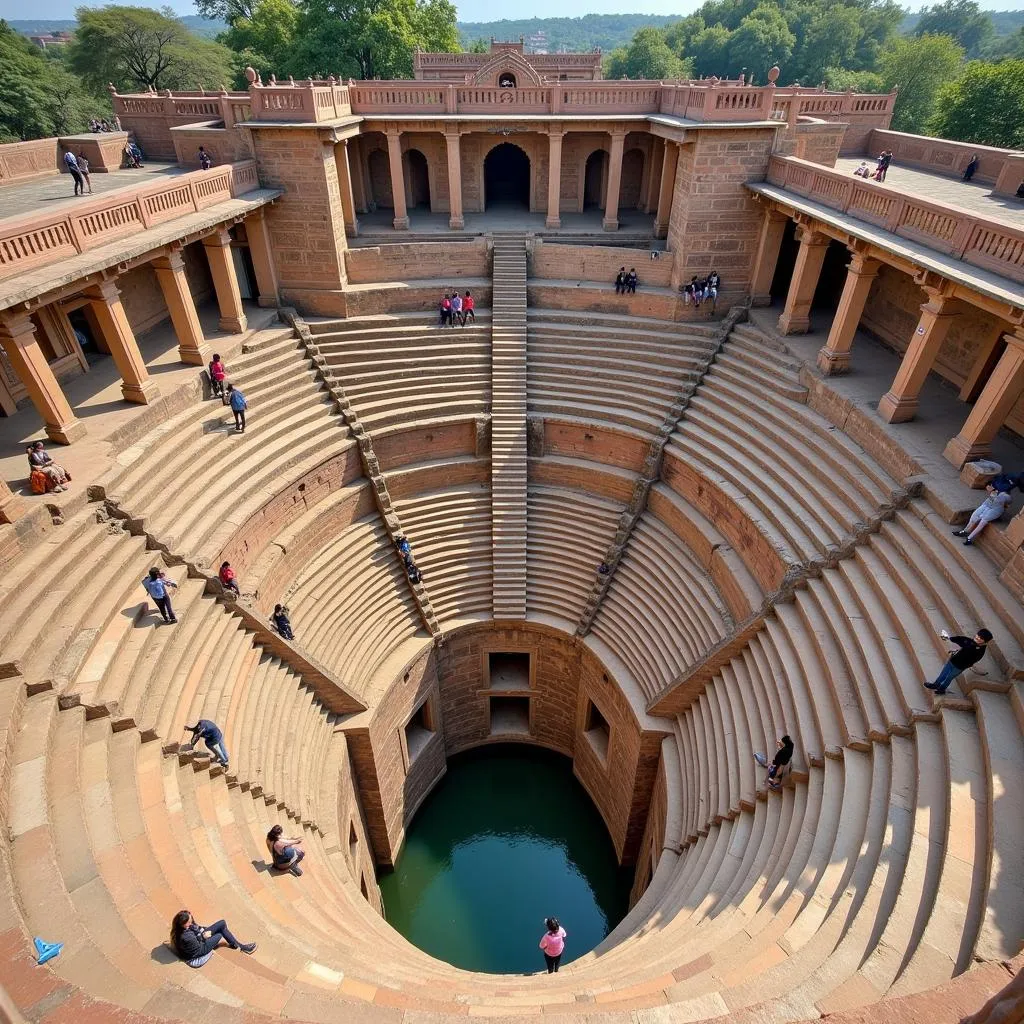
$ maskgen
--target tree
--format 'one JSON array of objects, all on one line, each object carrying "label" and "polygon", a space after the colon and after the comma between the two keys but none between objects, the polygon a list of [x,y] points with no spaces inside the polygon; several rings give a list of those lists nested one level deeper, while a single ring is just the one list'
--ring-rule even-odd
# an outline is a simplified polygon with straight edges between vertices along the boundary
[{"label": "tree", "polygon": [[807,27],[802,43],[799,62],[792,72],[807,84],[816,84],[821,82],[828,67],[848,67],[854,59],[862,34],[861,15],[855,8],[834,4],[827,7],[818,7]]},{"label": "tree", "polygon": [[766,79],[767,71],[775,64],[783,65],[792,53],[796,40],[778,7],[761,4],[743,19],[729,39],[727,67],[720,73],[735,77],[746,67],[748,74],[756,74],[757,80],[763,83]]},{"label": "tree", "polygon": [[240,19],[253,19],[260,0],[195,0],[195,6],[200,16],[209,19],[215,19],[225,22],[231,27]]},{"label": "tree", "polygon": [[968,64],[959,78],[942,86],[936,102],[936,111],[929,124],[930,131],[946,138],[1000,147],[1018,149],[1024,147],[1024,60],[1017,59],[993,63],[975,61]]},{"label": "tree", "polygon": [[887,91],[883,79],[877,72],[869,71],[850,71],[844,68],[827,68],[823,75],[823,81],[828,89],[836,91],[844,91],[851,88],[854,92],[872,93],[883,93]]},{"label": "tree", "polygon": [[239,16],[232,22],[228,31],[220,35],[219,40],[240,56],[236,63],[241,69],[250,64],[266,79],[271,72],[283,73],[288,66],[300,13],[290,0],[258,0],[250,16]]},{"label": "tree", "polygon": [[25,37],[11,29],[4,20],[0,20],[0,142],[12,142],[74,133],[87,127],[87,99],[77,78],[68,73],[59,59],[49,59]]},{"label": "tree", "polygon": [[303,0],[292,59],[292,73],[304,76],[330,73],[343,78],[351,77],[364,79],[412,77],[412,53],[416,45],[427,51],[445,52],[458,50],[455,7],[447,0]]},{"label": "tree", "polygon": [[69,66],[93,92],[101,95],[109,81],[120,90],[169,88],[174,89],[218,88],[232,78],[231,52],[220,44],[194,36],[168,11],[160,12],[146,8],[111,5],[100,8],[81,8],[77,9],[78,29],[68,51]]},{"label": "tree", "polygon": [[647,79],[652,80],[688,78],[692,73],[692,62],[681,60],[669,47],[662,32],[652,26],[638,30],[628,47],[616,49],[610,56],[607,73],[609,78]]},{"label": "tree", "polygon": [[966,52],[968,58],[979,57],[993,35],[993,26],[988,14],[981,11],[976,0],[945,0],[945,2],[923,9],[915,30],[915,35],[940,34],[952,36]]},{"label": "tree", "polygon": [[893,130],[918,133],[923,130],[934,109],[936,97],[940,87],[958,76],[963,60],[963,49],[948,35],[924,35],[914,38],[896,37],[879,54],[879,72],[886,89],[899,88],[892,124]]},{"label": "tree", "polygon": [[477,38],[472,42],[468,48],[468,52],[479,54],[487,54],[490,50],[490,45],[488,40],[483,38]]},{"label": "tree", "polygon": [[694,64],[694,73],[699,76],[722,75],[726,66],[729,46],[732,33],[722,25],[714,25],[699,32],[693,39],[690,51]]}]

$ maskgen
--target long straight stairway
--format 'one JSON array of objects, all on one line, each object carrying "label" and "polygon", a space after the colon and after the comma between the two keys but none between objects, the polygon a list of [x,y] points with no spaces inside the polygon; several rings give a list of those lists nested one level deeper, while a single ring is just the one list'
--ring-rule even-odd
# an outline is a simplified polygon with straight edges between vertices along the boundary
[{"label": "long straight stairway", "polygon": [[527,274],[525,236],[520,233],[496,234],[493,247],[491,476],[493,585],[493,617],[497,619],[526,617],[527,516],[527,381],[526,282]]}]

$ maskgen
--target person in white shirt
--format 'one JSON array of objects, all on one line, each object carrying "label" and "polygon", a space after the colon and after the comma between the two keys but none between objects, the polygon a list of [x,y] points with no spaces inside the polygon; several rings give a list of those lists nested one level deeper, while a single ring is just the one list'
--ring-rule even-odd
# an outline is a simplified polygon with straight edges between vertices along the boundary
[{"label": "person in white shirt", "polygon": [[177,585],[174,581],[166,578],[162,570],[157,567],[152,567],[147,577],[142,580],[141,584],[156,604],[165,623],[173,623],[177,622],[170,600],[168,588],[176,589]]},{"label": "person in white shirt", "polygon": [[990,484],[986,489],[989,495],[972,514],[968,522],[962,529],[953,531],[954,536],[965,537],[964,544],[970,546],[988,524],[1001,518],[1004,512],[1012,500],[1011,494],[996,489]]}]

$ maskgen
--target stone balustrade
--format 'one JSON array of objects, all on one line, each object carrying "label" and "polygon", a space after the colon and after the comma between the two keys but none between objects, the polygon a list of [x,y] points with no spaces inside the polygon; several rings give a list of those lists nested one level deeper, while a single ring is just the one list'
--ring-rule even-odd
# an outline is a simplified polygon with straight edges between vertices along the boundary
[{"label": "stone balustrade", "polygon": [[1008,163],[1012,164],[1018,174],[1009,193],[1013,193],[1024,177],[1021,167],[1024,153],[1013,150],[877,129],[871,132],[867,144],[867,153],[876,154],[888,149],[892,151],[895,164],[916,167],[942,174],[961,176],[973,156],[977,156],[980,162],[972,180],[990,184],[998,184]]},{"label": "stone balustrade", "polygon": [[123,132],[85,133],[69,136],[48,138],[0,145],[0,187],[10,184],[17,184],[63,171],[62,148],[66,147],[76,154],[83,154],[88,159],[91,173],[105,173],[119,168],[127,135]]},{"label": "stone balustrade", "polygon": [[1024,231],[974,212],[968,213],[950,205],[906,194],[898,189],[792,157],[772,156],[767,173],[769,182],[831,208],[1015,281],[1024,282]]},{"label": "stone balustrade", "polygon": [[0,222],[0,280],[91,250],[110,242],[125,238],[164,222],[199,211],[258,188],[256,161],[246,161],[199,171],[151,180],[136,187],[103,193],[73,207],[21,216]]}]

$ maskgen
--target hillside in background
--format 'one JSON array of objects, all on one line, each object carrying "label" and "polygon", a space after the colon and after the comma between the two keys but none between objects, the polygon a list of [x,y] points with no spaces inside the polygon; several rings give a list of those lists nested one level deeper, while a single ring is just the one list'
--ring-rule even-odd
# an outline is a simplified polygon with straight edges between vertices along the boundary
[{"label": "hillside in background", "polygon": [[[468,48],[475,40],[493,38],[504,41],[516,41],[522,36],[526,39],[528,50],[544,49],[552,52],[562,48],[572,52],[581,52],[598,48],[605,52],[627,44],[638,29],[647,26],[662,27],[678,19],[683,15],[664,16],[637,14],[590,14],[579,18],[536,18],[487,22],[459,22],[457,26],[463,46]],[[529,37],[543,31],[545,38],[543,45],[530,42]]]},{"label": "hillside in background", "polygon": [[[9,19],[8,23],[15,31],[28,35],[38,35],[47,34],[57,31],[72,31],[76,25],[75,19]],[[224,22],[204,18],[197,16],[182,16],[180,19],[189,30],[197,35],[212,38],[226,30],[227,26]]]}]

